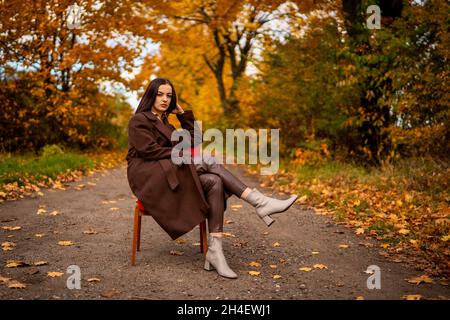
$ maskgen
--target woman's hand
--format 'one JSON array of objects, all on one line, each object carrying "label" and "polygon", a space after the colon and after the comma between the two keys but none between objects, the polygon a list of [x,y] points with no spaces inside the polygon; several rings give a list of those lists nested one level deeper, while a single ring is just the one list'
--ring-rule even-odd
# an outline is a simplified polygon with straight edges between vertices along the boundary
[{"label": "woman's hand", "polygon": [[184,113],[184,111],[178,103],[177,102],[176,108],[171,112],[175,114],[180,114]]}]

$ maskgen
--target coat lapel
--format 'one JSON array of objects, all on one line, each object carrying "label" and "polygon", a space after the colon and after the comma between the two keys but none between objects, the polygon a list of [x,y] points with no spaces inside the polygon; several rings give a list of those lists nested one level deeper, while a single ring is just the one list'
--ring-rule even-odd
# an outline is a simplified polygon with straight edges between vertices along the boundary
[{"label": "coat lapel", "polygon": [[153,114],[152,112],[148,111],[142,113],[150,120],[154,122],[155,122],[155,127],[169,140],[172,145],[173,143],[171,140],[172,129],[168,126],[166,125]]}]

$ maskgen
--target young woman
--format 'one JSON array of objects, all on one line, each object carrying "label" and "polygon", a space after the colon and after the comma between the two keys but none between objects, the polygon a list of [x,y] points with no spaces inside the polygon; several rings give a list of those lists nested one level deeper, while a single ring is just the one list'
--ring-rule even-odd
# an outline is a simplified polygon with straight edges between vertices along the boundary
[{"label": "young woman", "polygon": [[192,110],[185,110],[178,104],[174,87],[168,79],[157,78],[150,83],[144,94],[134,115],[129,122],[128,132],[129,136],[127,160],[127,178],[132,191],[157,222],[174,240],[191,230],[207,218],[210,237],[204,268],[208,270],[216,269],[221,276],[234,279],[238,276],[228,266],[222,250],[223,218],[227,199],[233,194],[249,203],[256,208],[257,215],[269,226],[273,223],[272,214],[286,211],[297,199],[295,195],[286,200],[279,200],[265,196],[255,189],[251,189],[211,157],[204,158],[200,164],[186,164],[176,165],[171,160],[172,149],[177,142],[171,142],[171,135],[175,128],[167,120],[168,114],[174,113],[183,128],[188,130],[194,138],[194,116]]}]

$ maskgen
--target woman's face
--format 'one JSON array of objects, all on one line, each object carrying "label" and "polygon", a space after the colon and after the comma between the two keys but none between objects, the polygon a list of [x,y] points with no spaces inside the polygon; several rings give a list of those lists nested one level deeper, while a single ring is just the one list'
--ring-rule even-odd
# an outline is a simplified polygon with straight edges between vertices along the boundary
[{"label": "woman's face", "polygon": [[168,84],[164,84],[159,86],[156,97],[155,102],[152,109],[153,111],[158,113],[159,114],[163,113],[169,107],[172,97],[172,87]]}]

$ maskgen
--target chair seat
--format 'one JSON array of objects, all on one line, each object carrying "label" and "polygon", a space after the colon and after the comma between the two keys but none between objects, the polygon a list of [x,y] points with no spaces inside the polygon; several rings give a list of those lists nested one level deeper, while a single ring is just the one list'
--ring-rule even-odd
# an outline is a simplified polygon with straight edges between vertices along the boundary
[{"label": "chair seat", "polygon": [[142,213],[142,214],[146,215],[150,215],[148,211],[147,211],[143,205],[143,203],[139,200],[136,201],[136,202],[139,209]]}]

